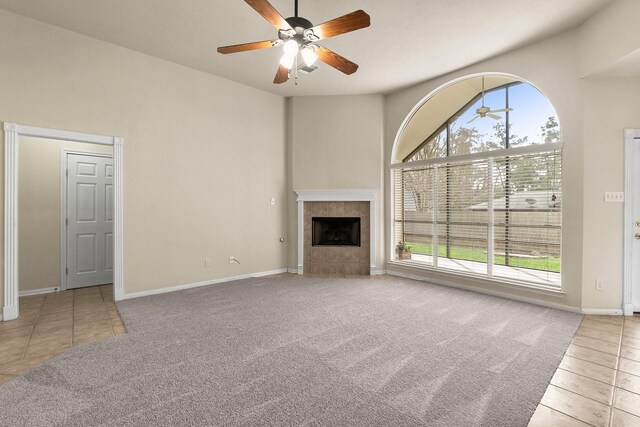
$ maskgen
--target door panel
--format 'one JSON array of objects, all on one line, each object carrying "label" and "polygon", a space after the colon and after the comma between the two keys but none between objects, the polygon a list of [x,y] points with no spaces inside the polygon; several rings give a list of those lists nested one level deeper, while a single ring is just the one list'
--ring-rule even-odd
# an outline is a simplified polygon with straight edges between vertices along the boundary
[{"label": "door panel", "polygon": [[105,236],[105,270],[112,272],[113,270],[113,256],[114,252],[113,243],[113,233],[107,233]]},{"label": "door panel", "polygon": [[77,220],[79,222],[96,222],[96,185],[87,183],[76,183],[76,198]]},{"label": "door panel", "polygon": [[107,157],[76,154],[67,154],[67,223],[66,228],[67,244],[67,267],[66,284],[68,289],[111,283],[113,282],[113,166],[111,157]]},{"label": "door panel", "polygon": [[77,234],[76,247],[77,273],[81,274],[86,273],[96,273],[96,234],[93,233],[89,234]]},{"label": "door panel", "polygon": [[105,220],[108,222],[113,222],[113,215],[114,211],[113,200],[113,185],[107,184],[105,187]]},{"label": "door panel", "polygon": [[96,177],[97,176],[96,171],[96,164],[92,163],[78,162],[77,167],[77,172],[78,176]]}]

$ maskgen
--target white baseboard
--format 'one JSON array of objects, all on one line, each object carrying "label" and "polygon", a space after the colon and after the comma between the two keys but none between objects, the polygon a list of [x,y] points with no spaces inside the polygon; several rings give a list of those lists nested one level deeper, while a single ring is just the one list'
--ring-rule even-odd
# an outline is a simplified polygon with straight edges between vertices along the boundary
[{"label": "white baseboard", "polygon": [[[377,270],[373,269],[370,271],[370,275],[382,275],[387,274],[387,271],[385,270]],[[288,273],[298,274],[300,273],[301,274],[298,268],[289,268],[287,269]]]},{"label": "white baseboard", "polygon": [[634,312],[633,305],[631,304],[625,304],[624,307],[624,315],[627,316],[633,316]]},{"label": "white baseboard", "polygon": [[61,290],[57,287],[52,287],[48,288],[44,288],[32,290],[29,290],[19,291],[19,297],[44,294],[56,292],[57,292]]},{"label": "white baseboard", "polygon": [[1,309],[0,311],[0,322],[4,321],[3,320],[3,314]]},{"label": "white baseboard", "polygon": [[250,278],[260,277],[283,273],[289,271],[285,268],[273,270],[247,274],[216,279],[173,286],[145,291],[126,293],[123,296],[123,300],[129,299],[172,292],[188,289],[217,284]]},{"label": "white baseboard", "polygon": [[582,311],[583,314],[592,315],[600,315],[619,316],[623,315],[623,310],[621,309],[603,309],[587,308],[583,308]]},{"label": "white baseboard", "polygon": [[578,308],[556,303],[542,301],[532,298],[518,296],[503,292],[495,291],[443,281],[431,279],[416,275],[409,274],[391,270],[387,270],[387,274],[435,284],[438,285],[456,288],[475,292],[504,298],[532,304],[547,307],[581,314],[582,310]]},{"label": "white baseboard", "polygon": [[2,311],[2,320],[4,321],[13,320],[17,318],[18,316],[18,311],[16,306],[4,306],[3,310]]}]

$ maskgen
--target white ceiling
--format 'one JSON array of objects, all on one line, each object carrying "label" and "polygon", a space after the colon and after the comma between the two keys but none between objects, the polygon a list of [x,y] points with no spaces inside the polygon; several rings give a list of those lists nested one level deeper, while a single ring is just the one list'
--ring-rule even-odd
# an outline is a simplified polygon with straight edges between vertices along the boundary
[{"label": "white ceiling", "polygon": [[[218,46],[277,38],[276,30],[242,0],[0,0],[0,8],[73,31],[284,96],[386,93],[441,75],[576,26],[612,0],[321,0],[299,0],[299,15],[317,24],[361,8],[371,16],[371,27],[323,41],[323,45],[360,65],[355,75],[347,76],[324,64],[311,75],[300,75],[297,87],[291,81],[281,86],[272,83],[281,54],[278,48],[224,55],[215,52]],[[293,15],[293,0],[271,0],[273,4],[285,18]]]}]

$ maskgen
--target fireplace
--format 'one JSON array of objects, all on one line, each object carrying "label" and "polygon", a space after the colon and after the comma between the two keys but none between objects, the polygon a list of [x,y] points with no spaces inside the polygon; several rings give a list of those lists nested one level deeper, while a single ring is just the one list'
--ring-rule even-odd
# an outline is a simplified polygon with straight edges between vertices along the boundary
[{"label": "fireplace", "polygon": [[[297,247],[298,257],[298,273],[329,275],[368,275],[375,271],[376,247],[376,231],[375,208],[376,191],[367,189],[363,190],[340,189],[336,190],[297,190],[298,224],[298,243]],[[327,236],[323,237],[322,225],[335,230]],[[338,221],[330,224],[318,224],[327,221]]]},{"label": "fireplace", "polygon": [[355,246],[360,247],[360,217],[312,217],[312,246]]}]

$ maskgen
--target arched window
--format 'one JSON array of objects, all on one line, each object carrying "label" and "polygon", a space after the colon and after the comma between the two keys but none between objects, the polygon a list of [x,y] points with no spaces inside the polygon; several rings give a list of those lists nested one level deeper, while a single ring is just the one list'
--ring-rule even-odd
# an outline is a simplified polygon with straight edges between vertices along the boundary
[{"label": "arched window", "polygon": [[[555,288],[560,288],[561,208],[561,135],[556,112],[544,95],[531,85],[512,77],[498,76],[486,76],[467,79],[448,86],[426,101],[413,113],[396,142],[395,152],[398,162],[391,165],[393,172],[393,240],[398,244],[392,261],[462,274],[487,277],[496,280]],[[401,250],[405,245],[411,248],[410,254]]]}]

